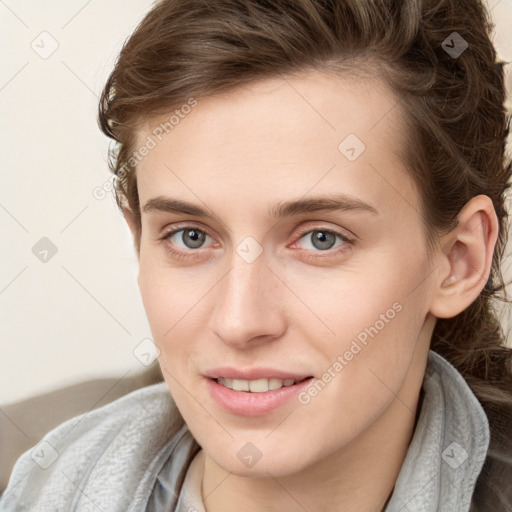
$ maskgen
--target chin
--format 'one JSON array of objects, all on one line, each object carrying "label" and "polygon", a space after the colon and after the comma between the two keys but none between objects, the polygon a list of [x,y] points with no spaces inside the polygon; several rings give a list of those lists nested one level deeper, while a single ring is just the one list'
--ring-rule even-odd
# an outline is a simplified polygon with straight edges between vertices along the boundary
[{"label": "chin", "polygon": [[247,467],[237,459],[228,459],[224,456],[221,460],[214,459],[217,465],[229,472],[241,477],[263,478],[274,477],[283,477],[291,475],[301,470],[305,465],[304,460],[298,461],[289,458],[285,460],[270,460],[264,461],[263,457],[252,467]]},{"label": "chin", "polygon": [[243,440],[231,440],[226,447],[221,443],[209,446],[209,442],[202,446],[208,456],[220,467],[226,471],[242,477],[285,477],[301,471],[315,461],[310,459],[309,454],[304,453],[304,446],[298,439],[296,443],[275,443],[255,440],[252,444],[245,435]]}]

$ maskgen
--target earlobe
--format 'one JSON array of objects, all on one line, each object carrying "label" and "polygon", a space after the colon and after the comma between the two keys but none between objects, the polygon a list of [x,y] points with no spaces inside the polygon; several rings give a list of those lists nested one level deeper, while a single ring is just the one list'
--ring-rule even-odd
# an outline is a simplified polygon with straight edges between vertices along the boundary
[{"label": "earlobe", "polygon": [[126,207],[123,207],[123,214],[124,218],[128,225],[131,233],[134,247],[138,258],[140,257],[140,225],[140,219],[133,211]]},{"label": "earlobe", "polygon": [[441,240],[441,252],[438,267],[438,284],[436,288],[430,311],[433,315],[439,318],[450,318],[455,316],[465,309],[478,297],[486,283],[490,273],[494,251],[498,235],[498,220],[491,199],[483,195],[472,198],[459,213],[457,226]]},{"label": "earlobe", "polygon": [[136,217],[134,213],[127,207],[123,207],[123,216],[128,225],[133,237],[135,237],[136,233]]}]

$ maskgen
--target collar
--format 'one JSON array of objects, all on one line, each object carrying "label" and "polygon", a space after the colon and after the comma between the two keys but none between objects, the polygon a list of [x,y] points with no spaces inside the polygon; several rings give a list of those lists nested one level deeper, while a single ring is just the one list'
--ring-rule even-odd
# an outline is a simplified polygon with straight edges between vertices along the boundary
[{"label": "collar", "polygon": [[396,483],[393,494],[384,512],[438,512],[469,511],[476,482],[485,460],[490,440],[489,422],[483,408],[462,376],[449,362],[437,353],[430,350],[422,388],[424,392],[422,408],[414,434]]}]

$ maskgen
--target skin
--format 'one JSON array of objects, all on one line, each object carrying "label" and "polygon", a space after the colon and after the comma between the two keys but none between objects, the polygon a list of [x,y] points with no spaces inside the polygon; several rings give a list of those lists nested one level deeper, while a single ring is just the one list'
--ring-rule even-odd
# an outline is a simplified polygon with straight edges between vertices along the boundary
[{"label": "skin", "polygon": [[[200,99],[197,106],[138,163],[137,174],[140,205],[157,196],[172,196],[212,210],[217,218],[202,218],[184,213],[143,212],[138,283],[166,383],[185,421],[203,449],[199,454],[204,505],[207,512],[333,510],[381,511],[391,493],[412,437],[435,318],[456,316],[478,296],[489,274],[498,228],[492,203],[486,195],[473,198],[460,213],[458,227],[440,239],[435,254],[428,258],[420,212],[420,197],[400,159],[404,138],[394,94],[381,82],[327,75],[318,71],[261,81],[228,93]],[[362,331],[373,325],[397,302],[402,308],[306,406],[295,399],[263,416],[247,417],[226,412],[210,396],[202,373],[214,367],[228,366],[248,368],[265,366],[309,374],[319,379]],[[335,193],[345,193],[372,205],[379,214],[362,211],[312,212],[276,220],[266,216],[269,208],[279,202]],[[350,134],[355,134],[367,147],[355,161],[349,161],[337,147]],[[263,252],[251,264],[238,255],[237,248],[248,235],[254,238]],[[174,229],[194,227],[208,234],[198,249],[182,231],[162,242],[161,237]],[[246,468],[236,454],[249,441],[261,452],[261,460]],[[316,231],[334,230],[354,241],[349,243],[336,236],[326,250],[312,239]],[[141,146],[161,119],[140,127],[139,138]],[[135,216],[127,209],[124,217],[135,235]],[[181,260],[169,252],[169,246],[191,257]]]}]

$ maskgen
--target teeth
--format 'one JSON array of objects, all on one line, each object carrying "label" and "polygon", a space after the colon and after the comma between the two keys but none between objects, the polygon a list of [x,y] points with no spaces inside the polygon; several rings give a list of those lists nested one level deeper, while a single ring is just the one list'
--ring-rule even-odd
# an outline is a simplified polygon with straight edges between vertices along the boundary
[{"label": "teeth", "polygon": [[293,379],[281,379],[273,378],[267,379],[265,378],[253,380],[231,379],[218,377],[217,381],[218,383],[228,388],[238,391],[247,391],[259,393],[279,389],[282,387],[290,386],[297,382]]},{"label": "teeth", "polygon": [[248,386],[250,391],[253,392],[265,392],[269,390],[268,379],[262,378],[263,379],[259,379],[250,381],[246,381],[244,382],[248,382]]},{"label": "teeth", "polygon": [[238,391],[249,391],[249,381],[245,380],[233,379],[232,382],[232,389]]},{"label": "teeth", "polygon": [[280,379],[274,378],[270,378],[272,379],[268,379],[268,386],[270,390],[273,390],[281,388],[283,385],[283,381]]}]

